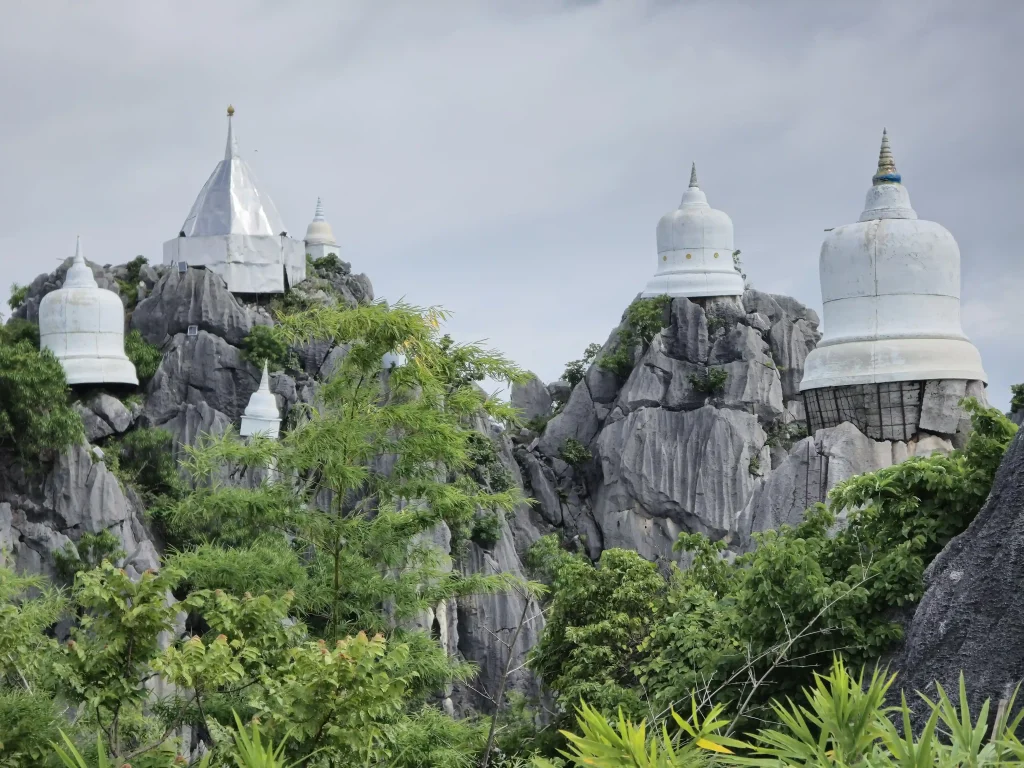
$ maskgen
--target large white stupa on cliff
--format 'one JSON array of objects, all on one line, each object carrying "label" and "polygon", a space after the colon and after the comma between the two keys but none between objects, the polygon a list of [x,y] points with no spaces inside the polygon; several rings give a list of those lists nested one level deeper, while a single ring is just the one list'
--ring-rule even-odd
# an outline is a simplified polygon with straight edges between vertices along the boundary
[{"label": "large white stupa on cliff", "polygon": [[690,183],[683,195],[679,207],[662,217],[657,227],[657,246],[658,256],[657,271],[642,292],[643,297],[663,296],[695,298],[723,296],[741,296],[744,291],[744,279],[733,266],[734,240],[732,220],[727,214],[710,206],[705,193],[700,189],[694,164],[691,169]]},{"label": "large white stupa on cliff", "polygon": [[942,381],[968,382],[987,382],[980,355],[962,330],[960,315],[960,252],[954,237],[940,224],[919,219],[896,167],[887,134],[883,132],[878,165],[859,221],[832,229],[822,244],[819,269],[823,306],[824,336],[807,358],[801,385],[811,431],[850,420],[878,439],[906,439],[919,412],[926,385]]}]

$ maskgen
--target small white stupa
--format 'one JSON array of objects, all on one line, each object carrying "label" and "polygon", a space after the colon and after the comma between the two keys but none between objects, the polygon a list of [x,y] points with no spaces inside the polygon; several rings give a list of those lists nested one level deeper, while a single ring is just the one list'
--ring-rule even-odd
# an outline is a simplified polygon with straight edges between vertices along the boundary
[{"label": "small white stupa", "polygon": [[694,164],[691,170],[690,182],[678,208],[662,217],[657,227],[658,264],[656,273],[641,294],[645,297],[668,296],[689,298],[723,296],[741,296],[744,292],[744,280],[735,268],[733,258],[734,247],[733,224],[728,214],[709,207],[705,193],[700,189]]},{"label": "small white stupa", "polygon": [[245,294],[280,293],[305,278],[305,244],[290,237],[269,195],[258,185],[250,168],[239,155],[232,128],[233,107],[228,106],[228,135],[224,159],[219,162],[199,194],[177,236],[163,245],[164,264],[185,263],[204,267],[220,274],[232,292]]},{"label": "small white stupa", "polygon": [[325,257],[329,254],[339,255],[339,248],[330,225],[325,219],[321,199],[318,197],[314,217],[308,226],[305,237],[306,252],[313,260]]},{"label": "small white stupa", "polygon": [[270,439],[278,439],[281,419],[275,395],[270,391],[268,369],[265,361],[259,388],[251,396],[241,420],[240,435],[244,437],[252,436],[257,434]]},{"label": "small white stupa", "polygon": [[63,365],[68,384],[138,384],[135,368],[124,352],[124,309],[120,298],[111,291],[99,288],[91,269],[85,262],[79,237],[73,262],[67,272],[62,287],[45,295],[39,305],[40,347],[51,351]]},{"label": "small white stupa", "polygon": [[962,331],[960,311],[960,253],[954,237],[939,224],[918,219],[894,162],[887,134],[883,131],[878,167],[858,222],[834,228],[826,237],[821,248],[819,269],[823,306],[824,337],[806,359],[801,391],[858,384],[947,379],[987,381],[979,352]]}]

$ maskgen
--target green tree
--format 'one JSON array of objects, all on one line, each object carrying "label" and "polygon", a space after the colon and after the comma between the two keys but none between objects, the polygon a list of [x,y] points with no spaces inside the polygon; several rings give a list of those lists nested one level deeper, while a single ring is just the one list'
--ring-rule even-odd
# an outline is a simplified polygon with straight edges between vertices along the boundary
[{"label": "green tree", "polygon": [[573,388],[582,380],[589,366],[601,351],[601,345],[592,343],[587,346],[581,359],[571,361],[566,364],[562,378]]},{"label": "green tree", "polygon": [[84,434],[81,418],[68,404],[68,390],[64,372],[60,362],[47,350],[40,351],[23,340],[13,345],[0,344],[0,445],[12,448],[21,455],[36,457],[43,453],[59,452],[82,439]]},{"label": "green tree", "polygon": [[282,370],[296,367],[296,363],[287,343],[269,326],[255,325],[243,341],[242,347],[244,359],[261,368],[265,362],[271,370]]},{"label": "green tree", "polygon": [[22,306],[27,297],[29,289],[29,286],[23,286],[16,283],[11,283],[10,296],[8,300],[8,304],[11,309],[15,310]]}]

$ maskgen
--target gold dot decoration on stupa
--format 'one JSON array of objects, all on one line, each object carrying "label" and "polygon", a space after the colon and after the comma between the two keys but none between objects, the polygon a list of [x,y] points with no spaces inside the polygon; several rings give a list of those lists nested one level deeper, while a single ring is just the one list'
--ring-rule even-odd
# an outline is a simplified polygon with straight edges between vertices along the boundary
[{"label": "gold dot decoration on stupa", "polygon": [[227,116],[230,117],[234,115],[235,111],[234,107],[233,106],[229,104],[227,108]]},{"label": "gold dot decoration on stupa", "polygon": [[692,259],[692,254],[688,253],[686,255],[686,259]]}]

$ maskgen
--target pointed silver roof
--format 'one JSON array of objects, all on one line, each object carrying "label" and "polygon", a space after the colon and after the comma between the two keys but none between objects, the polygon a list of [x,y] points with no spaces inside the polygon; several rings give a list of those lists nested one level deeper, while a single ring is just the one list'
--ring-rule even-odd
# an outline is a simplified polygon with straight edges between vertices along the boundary
[{"label": "pointed silver roof", "polygon": [[280,235],[286,229],[269,195],[260,187],[251,169],[239,155],[232,124],[234,109],[228,106],[228,132],[224,158],[216,167],[199,194],[181,229],[186,237],[238,234],[272,236]]}]

